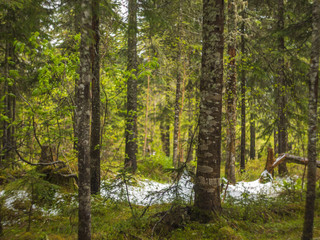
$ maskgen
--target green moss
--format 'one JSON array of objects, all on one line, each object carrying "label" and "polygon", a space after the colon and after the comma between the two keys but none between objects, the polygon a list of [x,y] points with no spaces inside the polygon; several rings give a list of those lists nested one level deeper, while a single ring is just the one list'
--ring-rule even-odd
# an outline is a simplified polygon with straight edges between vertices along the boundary
[{"label": "green moss", "polygon": [[219,234],[219,239],[224,240],[240,240],[243,238],[241,237],[229,226],[225,226],[219,229],[219,231],[218,236]]}]

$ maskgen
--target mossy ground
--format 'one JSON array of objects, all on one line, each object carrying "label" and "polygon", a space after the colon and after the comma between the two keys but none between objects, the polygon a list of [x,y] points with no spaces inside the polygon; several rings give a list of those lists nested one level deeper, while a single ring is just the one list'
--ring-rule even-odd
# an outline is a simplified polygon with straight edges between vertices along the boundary
[{"label": "mossy ground", "polygon": [[[185,206],[177,204],[172,208],[172,204],[151,205],[144,214],[145,208],[140,206],[133,206],[133,210],[125,203],[113,202],[98,196],[94,197],[92,203],[92,239],[106,239],[110,240],[133,239],[179,239],[183,240],[216,239],[236,240],[245,239],[270,240],[296,239],[300,239],[303,225],[304,205],[304,193],[300,188],[288,186],[277,199],[269,199],[263,198],[235,204],[232,200],[224,200],[223,205],[223,210],[219,216],[214,216],[212,220],[206,223],[200,223],[191,218],[178,216],[177,211],[172,214],[179,218],[179,224],[162,228],[166,231],[157,231],[155,226],[159,225],[163,215],[170,209],[177,207],[183,208]],[[45,214],[37,208],[33,210],[31,228],[29,232],[26,231],[28,224],[30,201],[21,201],[16,203],[20,211],[14,211],[2,208],[3,230],[3,235],[1,239],[8,240],[15,239],[19,240],[44,239],[48,240],[77,239],[77,217],[76,194],[69,191],[65,194],[62,201],[55,203],[50,202],[48,206],[44,199],[42,209],[54,206],[59,213],[55,216]],[[140,164],[139,172],[140,176],[164,182],[173,174],[164,170],[167,166],[162,165],[157,161],[146,161],[145,164]],[[264,161],[254,160],[247,163],[247,171],[243,174],[237,173],[237,180],[249,181],[256,180],[264,168]],[[318,194],[316,205],[314,237],[320,236],[320,190],[318,189]],[[303,174],[304,166],[288,165],[290,175],[297,175],[301,178]]]}]

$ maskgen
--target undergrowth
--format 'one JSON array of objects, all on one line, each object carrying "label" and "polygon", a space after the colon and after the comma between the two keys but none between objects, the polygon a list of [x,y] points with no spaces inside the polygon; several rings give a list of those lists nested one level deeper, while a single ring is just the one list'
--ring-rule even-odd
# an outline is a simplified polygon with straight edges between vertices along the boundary
[{"label": "undergrowth", "polygon": [[[276,198],[272,198],[262,195],[254,199],[244,195],[241,202],[231,198],[226,198],[222,204],[223,210],[219,215],[213,217],[211,221],[204,223],[199,223],[192,214],[193,208],[180,202],[173,204],[160,204],[144,207],[108,199],[98,195],[92,198],[92,239],[106,239],[110,240],[133,239],[151,239],[155,240],[166,239],[186,239],[190,240],[209,239],[235,240],[246,239],[300,239],[302,230],[303,222],[306,182],[302,188],[303,167],[290,167],[291,175],[296,177],[294,182],[287,180],[283,186],[283,193]],[[4,229],[2,239],[7,240],[15,239],[19,240],[38,239],[54,240],[69,239],[77,239],[77,196],[75,192],[54,186],[37,180],[42,177],[35,174],[23,173],[19,179],[3,186],[10,189],[9,193],[13,194],[15,190],[23,190],[33,194],[32,202],[27,198],[17,198],[12,200],[11,207],[5,206],[4,199],[12,196],[1,194],[0,201],[2,224]],[[166,170],[172,168],[171,159],[164,156],[155,155],[148,157],[139,164],[138,178],[146,178],[158,181],[165,182],[172,180],[173,172]],[[238,173],[238,179],[246,181],[256,180],[260,175],[265,163],[259,160],[252,160],[247,163],[247,172],[242,174]],[[320,192],[318,188],[316,204],[314,236],[320,236]],[[162,231],[156,230],[161,227]]]}]

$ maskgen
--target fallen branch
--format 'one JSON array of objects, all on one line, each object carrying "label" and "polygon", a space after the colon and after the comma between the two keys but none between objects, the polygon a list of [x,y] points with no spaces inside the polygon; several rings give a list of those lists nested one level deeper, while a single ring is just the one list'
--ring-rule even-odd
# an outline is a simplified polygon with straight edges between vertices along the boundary
[{"label": "fallen branch", "polygon": [[46,162],[48,163],[43,162],[33,163],[24,159],[21,155],[17,149],[15,149],[15,153],[16,152],[18,156],[21,161],[33,166],[48,166],[57,164],[61,164],[65,166],[66,166],[66,163],[62,161]]},{"label": "fallen branch", "polygon": [[[307,165],[308,163],[308,159],[303,157],[291,155],[286,153],[278,157],[271,166],[271,167],[266,170],[270,173],[276,167],[281,163],[285,161],[289,162],[290,163],[294,163],[303,165]],[[320,167],[320,161],[317,161],[316,164],[319,169]]]}]

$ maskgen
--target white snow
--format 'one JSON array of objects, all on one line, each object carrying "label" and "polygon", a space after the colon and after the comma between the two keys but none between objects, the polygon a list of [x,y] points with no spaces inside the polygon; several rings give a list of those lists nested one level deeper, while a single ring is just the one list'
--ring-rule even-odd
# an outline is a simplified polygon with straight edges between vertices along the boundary
[{"label": "white snow", "polygon": [[138,186],[127,186],[128,190],[128,196],[125,185],[118,186],[120,184],[116,182],[110,189],[102,188],[101,193],[102,196],[115,200],[128,200],[134,204],[145,206],[153,204],[168,203],[173,201],[177,198],[180,198],[181,200],[188,201],[192,197],[193,185],[190,180],[190,179],[183,175],[178,183],[179,184],[165,184],[150,180],[143,180],[139,181]]},{"label": "white snow", "polygon": [[[177,185],[173,184],[164,184],[149,180],[141,180],[138,186],[128,186],[128,197],[124,186],[121,187],[117,186],[110,190],[104,189],[100,192],[102,196],[116,200],[128,200],[129,197],[130,202],[139,205],[146,206],[150,204],[165,203],[171,203],[177,195],[182,200],[188,202],[193,199],[193,184],[187,176],[183,176]],[[222,197],[226,192],[226,198],[230,197],[241,202],[244,198],[256,200],[259,196],[272,197],[276,197],[281,190],[283,190],[282,185],[283,180],[279,179],[272,181],[272,176],[268,176],[271,177],[271,181],[266,183],[260,183],[259,179],[251,182],[239,182],[235,185],[228,185],[228,188],[225,183],[222,192]],[[226,186],[228,190],[225,190]],[[266,175],[270,173],[265,173]]]},{"label": "white snow", "polygon": [[[170,203],[177,199],[190,204],[194,198],[193,184],[188,176],[183,175],[178,183],[161,183],[150,180],[141,180],[134,186],[119,184],[120,182],[116,181],[108,187],[103,187],[101,190],[101,196],[103,197],[112,199],[116,201],[128,201],[129,198],[130,203],[143,206],[165,203]],[[259,179],[251,182],[239,182],[235,185],[224,184],[222,191],[222,199],[231,199],[235,203],[242,201],[243,202],[248,199],[255,200],[262,196],[267,197],[276,197],[283,188],[284,182],[294,185],[296,180],[292,179],[277,179],[273,180],[271,176],[271,181],[266,183],[260,183]],[[5,197],[4,206],[13,210],[13,204],[16,199],[29,199],[29,194],[24,191],[15,191],[6,197],[4,191],[0,191],[0,198]],[[55,206],[50,209],[41,209],[44,215],[49,215],[53,216],[59,214],[59,209],[55,208],[61,203],[62,205],[64,201],[64,195],[60,193],[56,193],[55,197],[56,201]],[[77,200],[75,196],[73,196],[70,201],[76,205],[77,205]],[[221,179],[221,181],[226,183],[226,179]],[[263,174],[267,175],[269,173],[263,173]]]}]

